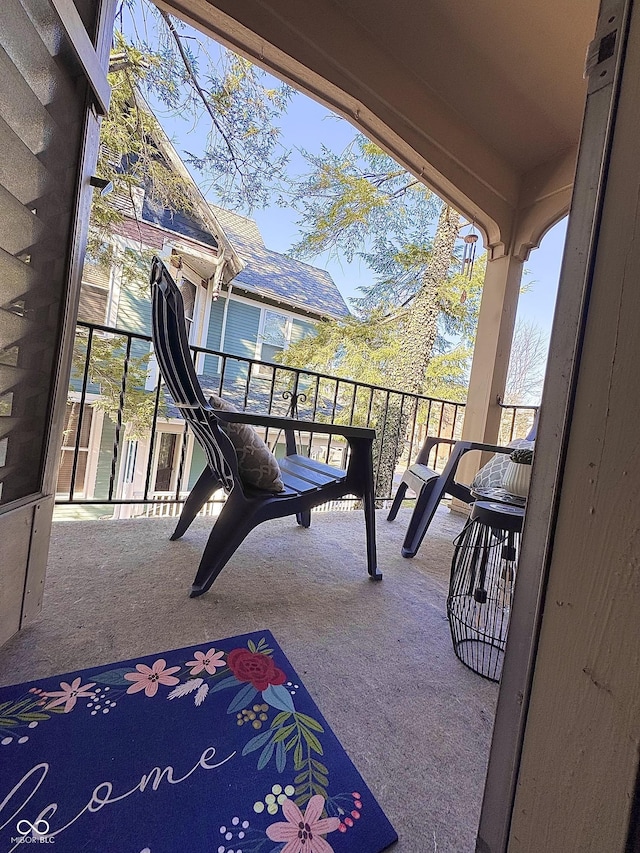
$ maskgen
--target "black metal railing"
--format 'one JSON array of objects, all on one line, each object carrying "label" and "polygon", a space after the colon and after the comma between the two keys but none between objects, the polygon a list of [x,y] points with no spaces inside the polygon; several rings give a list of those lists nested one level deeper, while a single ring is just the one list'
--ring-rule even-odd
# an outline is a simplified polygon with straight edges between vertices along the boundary
[{"label": "black metal railing", "polygon": [[[160,383],[151,353],[151,336],[81,321],[78,325],[69,399],[75,402],[78,416],[69,419],[62,452],[63,460],[56,501],[57,505],[114,505],[139,507],[138,513],[157,504],[172,512],[183,502],[199,471],[193,457],[199,453],[168,393]],[[304,420],[375,427],[377,434],[377,499],[389,499],[394,485],[388,473],[382,486],[380,447],[393,441],[392,456],[400,473],[413,462],[427,434],[455,438],[461,437],[464,403],[405,393],[384,387],[198,347],[191,348],[205,395],[218,394],[242,410],[297,417]],[[341,437],[303,432],[300,436],[301,452],[339,467],[347,463],[347,445]],[[99,436],[97,428],[86,447],[81,445],[84,419],[97,410],[106,410]],[[524,407],[504,407],[509,436],[519,429]],[[262,437],[279,454],[284,438],[266,429]],[[444,444],[430,463],[440,469],[446,462],[449,448]],[[395,411],[394,430],[388,426]],[[403,424],[402,436],[398,434],[397,423]]]},{"label": "black metal railing", "polygon": [[502,413],[499,436],[499,443],[504,445],[517,438],[521,438],[527,435],[532,428],[539,406],[529,405],[521,405],[500,403]]}]

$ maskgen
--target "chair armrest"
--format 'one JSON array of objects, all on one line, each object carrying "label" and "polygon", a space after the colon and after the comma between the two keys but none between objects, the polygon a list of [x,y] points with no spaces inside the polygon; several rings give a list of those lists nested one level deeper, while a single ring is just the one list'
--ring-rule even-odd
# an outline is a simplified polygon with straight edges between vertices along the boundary
[{"label": "chair armrest", "polygon": [[467,452],[474,451],[478,451],[494,453],[511,454],[515,448],[479,442],[463,441],[458,441],[455,445],[452,455],[452,466],[449,473],[447,488],[448,493],[454,497],[469,504],[473,499],[471,491],[471,484],[460,483],[456,479],[457,469],[461,459]]},{"label": "chair armrest", "polygon": [[436,436],[432,437],[428,436],[425,440],[416,459],[419,464],[425,464],[432,449],[439,444],[446,444],[454,446],[454,448],[461,455],[472,450],[476,450],[495,453],[511,453],[515,449],[512,447],[507,447],[485,443],[468,441]]},{"label": "chair armrest", "polygon": [[261,426],[288,431],[297,431],[340,435],[348,439],[364,439],[374,441],[376,433],[374,429],[362,427],[323,423],[245,412],[230,412],[219,410],[212,410],[218,419],[225,422],[249,424],[255,426]]},{"label": "chair armrest", "polygon": [[464,452],[471,450],[476,450],[495,453],[500,453],[511,454],[516,448],[476,442],[465,442],[469,445]]},{"label": "chair armrest", "polygon": [[454,439],[436,436],[427,436],[416,458],[416,463],[424,465],[428,465],[428,459],[431,452],[434,447],[441,443],[452,445],[456,444],[456,440]]}]

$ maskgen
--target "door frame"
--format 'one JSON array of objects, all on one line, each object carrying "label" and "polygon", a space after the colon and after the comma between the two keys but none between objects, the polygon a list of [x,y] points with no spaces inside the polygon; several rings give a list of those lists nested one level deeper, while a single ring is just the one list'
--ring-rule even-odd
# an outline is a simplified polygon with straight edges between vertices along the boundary
[{"label": "door frame", "polygon": [[74,211],[71,219],[64,289],[64,306],[61,320],[57,360],[50,390],[50,402],[45,435],[43,439],[43,468],[40,491],[7,504],[0,511],[0,539],[12,542],[9,563],[3,570],[8,574],[4,582],[12,587],[3,606],[1,644],[36,616],[41,611],[55,495],[56,483],[76,324],[82,267],[85,255],[92,190],[90,180],[96,167],[101,117],[108,107],[110,89],[106,75],[112,38],[116,4],[114,0],[101,0],[85,3],[88,18],[93,17],[93,38],[89,35],[73,0],[49,0],[84,72],[87,83],[84,107],[84,117],[76,176]]},{"label": "door frame", "polygon": [[614,53],[601,62],[588,63],[589,82],[572,199],[547,366],[536,445],[538,449],[530,488],[507,644],[496,713],[476,847],[477,853],[504,853],[510,845],[512,819],[536,661],[569,440],[603,207],[631,8],[631,0],[602,0],[590,55],[598,56],[598,44],[613,31],[617,31]]}]

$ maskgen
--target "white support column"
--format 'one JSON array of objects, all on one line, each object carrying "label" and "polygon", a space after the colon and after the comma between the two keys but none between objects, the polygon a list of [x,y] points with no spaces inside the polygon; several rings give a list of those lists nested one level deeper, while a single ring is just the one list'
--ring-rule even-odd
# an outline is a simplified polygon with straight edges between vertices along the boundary
[{"label": "white support column", "polygon": [[[524,261],[509,255],[488,262],[480,311],[462,434],[463,439],[496,443],[499,432],[501,411],[498,401],[504,395]],[[480,464],[476,454],[467,454],[459,465],[459,478],[469,483]]]}]

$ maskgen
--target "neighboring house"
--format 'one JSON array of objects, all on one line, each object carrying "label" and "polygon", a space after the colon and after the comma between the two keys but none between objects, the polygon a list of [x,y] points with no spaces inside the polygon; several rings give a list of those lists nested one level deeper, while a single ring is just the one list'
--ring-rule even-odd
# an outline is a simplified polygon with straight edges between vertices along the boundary
[{"label": "neighboring house", "polygon": [[[125,217],[112,238],[120,258],[127,249],[150,251],[162,257],[179,284],[184,299],[190,344],[244,358],[269,362],[292,343],[314,333],[316,323],[348,315],[347,307],[329,273],[267,249],[254,220],[206,204],[193,183],[194,211],[191,215],[155,209],[141,188],[132,199],[114,199]],[[150,452],[150,494],[165,493],[167,497],[191,488],[204,465],[204,456],[169,399],[165,401],[152,447],[149,438],[131,438],[124,424],[117,465],[112,464],[116,429],[113,421],[92,404],[98,398],[99,387],[89,387],[84,404],[73,495],[95,500],[108,495],[112,479],[113,497],[132,500],[144,493]],[[109,271],[87,263],[84,268],[78,320],[149,336],[151,308],[146,280],[134,283],[123,275],[123,266],[116,261]],[[250,406],[267,405],[273,370],[266,365],[253,365],[248,383],[249,363],[228,360],[222,377],[222,358],[199,353],[195,363],[205,392],[218,393],[242,405],[250,388]],[[57,493],[68,495],[71,483],[75,440],[80,410],[80,383],[76,379],[71,384]],[[160,151],[184,175],[189,175],[165,138]],[[153,394],[158,372],[151,356],[146,389]],[[134,340],[132,354],[141,355],[150,351],[147,342]],[[333,461],[342,462],[337,445]]]}]

